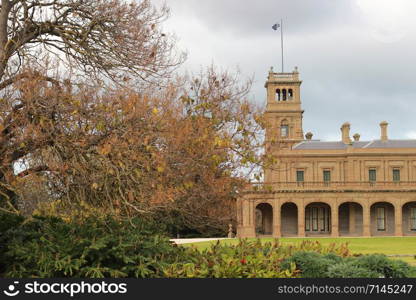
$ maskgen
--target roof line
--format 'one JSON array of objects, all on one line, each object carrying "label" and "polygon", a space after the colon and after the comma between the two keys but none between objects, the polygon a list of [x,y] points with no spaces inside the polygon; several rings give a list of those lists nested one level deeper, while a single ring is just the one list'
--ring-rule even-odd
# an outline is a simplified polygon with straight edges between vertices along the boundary
[{"label": "roof line", "polygon": [[416,141],[416,139],[388,139],[388,141]]},{"label": "roof line", "polygon": [[294,146],[293,149],[294,149],[303,144],[304,143],[306,142],[304,141],[303,141],[299,143]]},{"label": "roof line", "polygon": [[373,140],[366,145],[361,148],[366,148],[375,142],[375,140]]}]

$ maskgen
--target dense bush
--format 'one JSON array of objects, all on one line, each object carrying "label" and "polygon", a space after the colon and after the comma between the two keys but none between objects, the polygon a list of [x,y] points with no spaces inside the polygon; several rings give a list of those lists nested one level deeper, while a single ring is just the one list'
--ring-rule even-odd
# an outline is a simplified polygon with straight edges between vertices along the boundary
[{"label": "dense bush", "polygon": [[380,274],[374,271],[370,270],[366,268],[360,267],[351,263],[346,262],[342,262],[334,265],[329,266],[327,271],[325,273],[325,277],[334,278],[379,278]]},{"label": "dense bush", "polygon": [[382,254],[375,254],[371,255],[367,255],[355,258],[354,265],[363,268],[379,273],[379,277],[392,278],[404,278],[408,277],[413,272],[413,268],[405,262],[398,260],[393,260],[388,258]]},{"label": "dense bush", "polygon": [[292,251],[287,247],[282,247],[277,243],[266,243],[262,244],[260,241],[252,242],[245,240],[240,240],[238,245],[225,245],[218,242],[202,252],[194,248],[188,248],[187,251],[189,255],[186,260],[174,263],[164,269],[164,276],[173,278],[177,277],[194,278],[253,278],[257,277],[262,278],[283,278],[296,277],[297,275],[294,265],[286,269],[280,269],[280,262]]},{"label": "dense bush", "polygon": [[173,261],[185,251],[181,248],[172,246],[166,237],[160,234],[156,225],[140,219],[135,219],[128,221],[118,221],[111,218],[99,219],[90,218],[81,223],[72,222],[68,223],[60,219],[52,217],[35,217],[31,220],[28,220],[19,226],[7,230],[1,237],[0,244],[5,245],[0,252],[0,261],[4,263],[2,271],[6,277],[146,277],[158,277],[162,268]]},{"label": "dense bush", "polygon": [[300,277],[307,278],[359,278],[403,278],[414,277],[416,269],[405,262],[397,260],[388,259],[385,255],[377,254],[366,255],[355,257],[342,257],[338,256],[333,253],[325,254],[314,252],[301,251],[303,252],[297,252],[283,261],[281,267],[288,268],[293,262],[300,273]]},{"label": "dense bush", "polygon": [[370,277],[391,277],[396,278],[416,276],[416,269],[401,261],[390,260],[386,256],[377,254],[353,257],[345,244],[325,246],[317,242],[306,241],[293,245],[281,245],[278,241],[263,243],[259,241],[240,240],[238,244],[230,245],[219,242],[202,251],[194,247],[179,247],[171,244],[161,231],[159,224],[149,220],[136,218],[129,221],[122,221],[107,217],[103,218],[91,217],[79,222],[67,221],[54,217],[35,217],[25,220],[21,217],[0,214],[0,277],[137,277],[146,278],[153,277],[184,278],[252,278],[327,277],[331,278]]},{"label": "dense bush", "polygon": [[317,278],[326,277],[326,273],[329,267],[335,263],[334,256],[325,256],[320,254],[316,252],[309,252],[301,251],[295,253],[290,257],[284,260],[281,267],[285,268],[289,268],[290,264],[294,264],[298,270],[299,268],[302,272],[302,277],[307,278]]},{"label": "dense bush", "polygon": [[18,227],[24,220],[24,218],[20,216],[14,214],[8,213],[0,213],[0,275],[3,273],[6,267],[6,261],[2,258],[1,253],[5,253],[7,245],[6,244],[3,237],[4,233],[10,229],[12,229]]},{"label": "dense bush", "polygon": [[296,267],[295,261],[289,261],[288,258],[302,251],[314,251],[326,255],[328,259],[337,257],[337,259],[348,254],[348,250],[345,245],[324,247],[320,243],[305,241],[297,245],[284,246],[279,244],[277,240],[272,243],[262,243],[258,240],[253,242],[241,239],[237,245],[225,245],[218,242],[202,252],[192,248],[188,250],[188,259],[184,261],[180,261],[169,266],[164,271],[164,276],[169,277],[191,277],[238,278],[279,278],[299,277],[299,271]]},{"label": "dense bush", "polygon": [[14,228],[21,224],[24,220],[24,217],[14,214],[8,213],[4,213],[0,212],[0,235],[9,229]]}]

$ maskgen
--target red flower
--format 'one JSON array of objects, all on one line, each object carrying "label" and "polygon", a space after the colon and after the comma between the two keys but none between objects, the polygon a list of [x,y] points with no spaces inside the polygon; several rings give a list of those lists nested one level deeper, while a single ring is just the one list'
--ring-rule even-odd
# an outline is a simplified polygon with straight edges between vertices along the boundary
[{"label": "red flower", "polygon": [[243,265],[247,263],[247,262],[244,258],[240,260],[241,264],[243,264]]}]

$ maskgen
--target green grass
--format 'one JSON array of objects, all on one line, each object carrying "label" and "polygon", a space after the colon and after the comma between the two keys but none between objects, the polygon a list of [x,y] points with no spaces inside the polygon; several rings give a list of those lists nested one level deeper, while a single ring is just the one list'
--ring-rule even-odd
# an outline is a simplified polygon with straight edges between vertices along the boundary
[{"label": "green grass", "polygon": [[[342,237],[340,238],[280,238],[279,241],[283,244],[292,244],[299,243],[304,240],[316,240],[320,242],[324,245],[328,245],[332,243],[347,243],[350,250],[354,253],[366,254],[377,253],[382,253],[388,255],[410,255],[408,254],[416,255],[416,237],[380,237],[364,238]],[[208,242],[202,242],[182,245],[186,247],[193,246],[201,250],[208,248],[212,244],[217,241],[210,241]],[[413,257],[397,257],[397,259],[400,259],[412,264],[412,265],[416,265],[416,259]],[[225,240],[219,241],[223,244],[234,244],[238,243],[238,239],[232,239],[230,240]],[[272,238],[262,238],[261,241],[272,241]],[[396,257],[391,257],[395,259]]]}]

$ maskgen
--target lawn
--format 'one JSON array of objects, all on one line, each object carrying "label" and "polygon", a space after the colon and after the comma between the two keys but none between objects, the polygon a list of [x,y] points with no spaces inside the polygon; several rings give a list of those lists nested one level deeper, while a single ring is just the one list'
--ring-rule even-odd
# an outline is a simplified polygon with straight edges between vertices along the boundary
[{"label": "lawn", "polygon": [[[279,241],[283,244],[290,244],[299,243],[304,240],[316,240],[320,242],[324,245],[328,245],[332,243],[348,243],[349,249],[354,253],[368,254],[371,253],[382,253],[388,255],[416,255],[416,237],[386,237],[358,238],[346,237],[344,238],[280,238]],[[211,241],[207,242],[202,242],[182,245],[186,247],[193,246],[202,250],[207,248],[212,244],[217,242],[215,241]],[[416,259],[413,257],[396,257],[414,265],[416,265]],[[219,242],[226,244],[234,244],[238,243],[238,239],[226,239]],[[261,241],[272,241],[272,238],[262,238]]]}]

